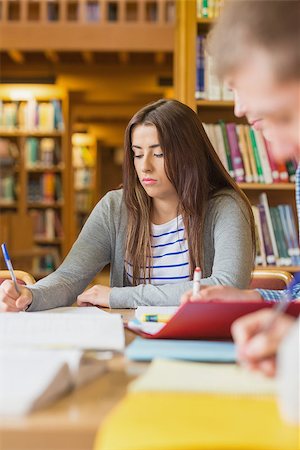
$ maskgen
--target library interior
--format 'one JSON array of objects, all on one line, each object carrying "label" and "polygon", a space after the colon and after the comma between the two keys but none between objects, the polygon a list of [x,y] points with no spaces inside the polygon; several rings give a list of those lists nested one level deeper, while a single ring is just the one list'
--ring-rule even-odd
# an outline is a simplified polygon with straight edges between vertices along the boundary
[{"label": "library interior", "polygon": [[[0,0],[0,243],[5,243],[17,277],[25,285],[34,284],[56,271],[67,256],[93,209],[107,193],[120,188],[123,184],[124,138],[126,128],[133,115],[146,105],[162,99],[176,99],[188,106],[198,115],[210,142],[225,169],[250,202],[255,224],[255,253],[251,282],[243,288],[284,289],[294,278],[300,267],[299,231],[295,190],[297,162],[294,158],[279,162],[273,156],[271,143],[243,117],[235,117],[233,92],[215,75],[213,58],[206,49],[207,35],[222,13],[224,0]],[[33,319],[18,325],[18,336],[36,328],[37,334],[25,348],[10,348],[11,343],[4,331],[0,332],[0,385],[12,382],[14,395],[7,395],[0,387],[0,450],[84,450],[217,449],[242,448],[295,449],[299,443],[299,429],[283,422],[276,405],[275,381],[256,373],[236,372],[234,344],[223,340],[199,341],[196,322],[187,308],[181,319],[190,330],[189,340],[181,336],[174,321],[173,340],[144,339],[149,329],[135,329],[133,322],[140,318],[133,309],[118,309],[107,318],[107,308],[101,315],[85,312],[86,321],[80,325],[79,314],[62,311],[62,324],[50,325],[59,315],[32,313]],[[109,288],[113,259],[95,276],[87,288],[99,284]],[[66,335],[73,319],[87,343],[82,344],[67,340]],[[94,326],[99,330],[98,358],[90,355],[89,331]],[[0,325],[9,335],[16,325],[8,312],[0,316]],[[0,254],[0,279],[10,278],[5,258]],[[43,327],[58,335],[55,343],[43,337]],[[178,305],[171,305],[166,312],[175,322]],[[68,360],[77,365],[80,381],[75,380]],[[25,373],[23,389],[11,374],[17,372],[21,378]],[[54,346],[60,343],[67,348],[58,358]],[[160,332],[161,324],[148,335]],[[110,328],[105,339],[100,332]],[[127,322],[124,341],[123,322]],[[21,318],[32,314],[20,312]],[[32,381],[36,376],[38,388]],[[40,317],[39,326],[34,318]]]}]

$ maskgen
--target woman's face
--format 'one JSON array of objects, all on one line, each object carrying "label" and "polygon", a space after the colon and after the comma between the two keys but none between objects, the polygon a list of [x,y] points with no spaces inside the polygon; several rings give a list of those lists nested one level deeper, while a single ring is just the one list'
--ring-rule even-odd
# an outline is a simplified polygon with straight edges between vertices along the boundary
[{"label": "woman's face", "polygon": [[177,194],[175,188],[166,175],[164,164],[164,155],[160,145],[157,130],[154,125],[138,125],[133,129],[131,138],[132,144],[132,149],[134,156],[134,166],[140,182],[148,195],[152,198],[163,199],[167,199]]}]

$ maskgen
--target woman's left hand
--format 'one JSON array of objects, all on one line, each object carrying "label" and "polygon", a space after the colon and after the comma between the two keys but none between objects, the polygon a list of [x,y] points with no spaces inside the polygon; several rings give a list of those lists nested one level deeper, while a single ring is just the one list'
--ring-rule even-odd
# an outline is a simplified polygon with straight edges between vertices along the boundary
[{"label": "woman's left hand", "polygon": [[94,285],[94,286],[89,289],[88,289],[81,294],[77,297],[77,302],[78,306],[96,306],[109,307],[109,299],[111,288],[101,285]]}]

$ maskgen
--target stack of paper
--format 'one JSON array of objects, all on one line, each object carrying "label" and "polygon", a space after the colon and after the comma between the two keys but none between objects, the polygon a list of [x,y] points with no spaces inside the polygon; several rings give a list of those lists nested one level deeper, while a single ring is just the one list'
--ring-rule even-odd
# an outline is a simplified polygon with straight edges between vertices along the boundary
[{"label": "stack of paper", "polygon": [[[124,351],[124,331],[121,316],[106,313],[97,308],[76,308],[70,307],[32,313],[7,313],[0,315],[0,415],[21,415],[46,405],[68,391],[100,375],[106,368],[105,358],[113,356],[111,351]],[[102,352],[92,357],[84,351],[93,349]]]},{"label": "stack of paper", "polygon": [[31,313],[8,313],[0,315],[0,347],[10,348],[14,347],[45,348],[45,347],[74,348],[84,350],[89,349],[122,351],[124,348],[124,331],[121,316],[116,314],[106,314],[95,308],[95,313],[91,313],[90,308],[65,308],[59,313],[55,313],[55,310]]}]

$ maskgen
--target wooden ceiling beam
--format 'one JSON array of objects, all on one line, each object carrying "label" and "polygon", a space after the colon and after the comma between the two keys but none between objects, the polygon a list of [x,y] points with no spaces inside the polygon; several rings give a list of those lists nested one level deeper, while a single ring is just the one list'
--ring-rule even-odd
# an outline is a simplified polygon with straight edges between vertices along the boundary
[{"label": "wooden ceiling beam", "polygon": [[11,50],[7,52],[9,56],[15,63],[19,64],[23,64],[25,61],[24,54],[21,52],[17,50]]},{"label": "wooden ceiling beam", "polygon": [[59,56],[57,52],[52,50],[47,50],[44,52],[46,59],[47,59],[54,64],[58,64],[59,62]]}]

